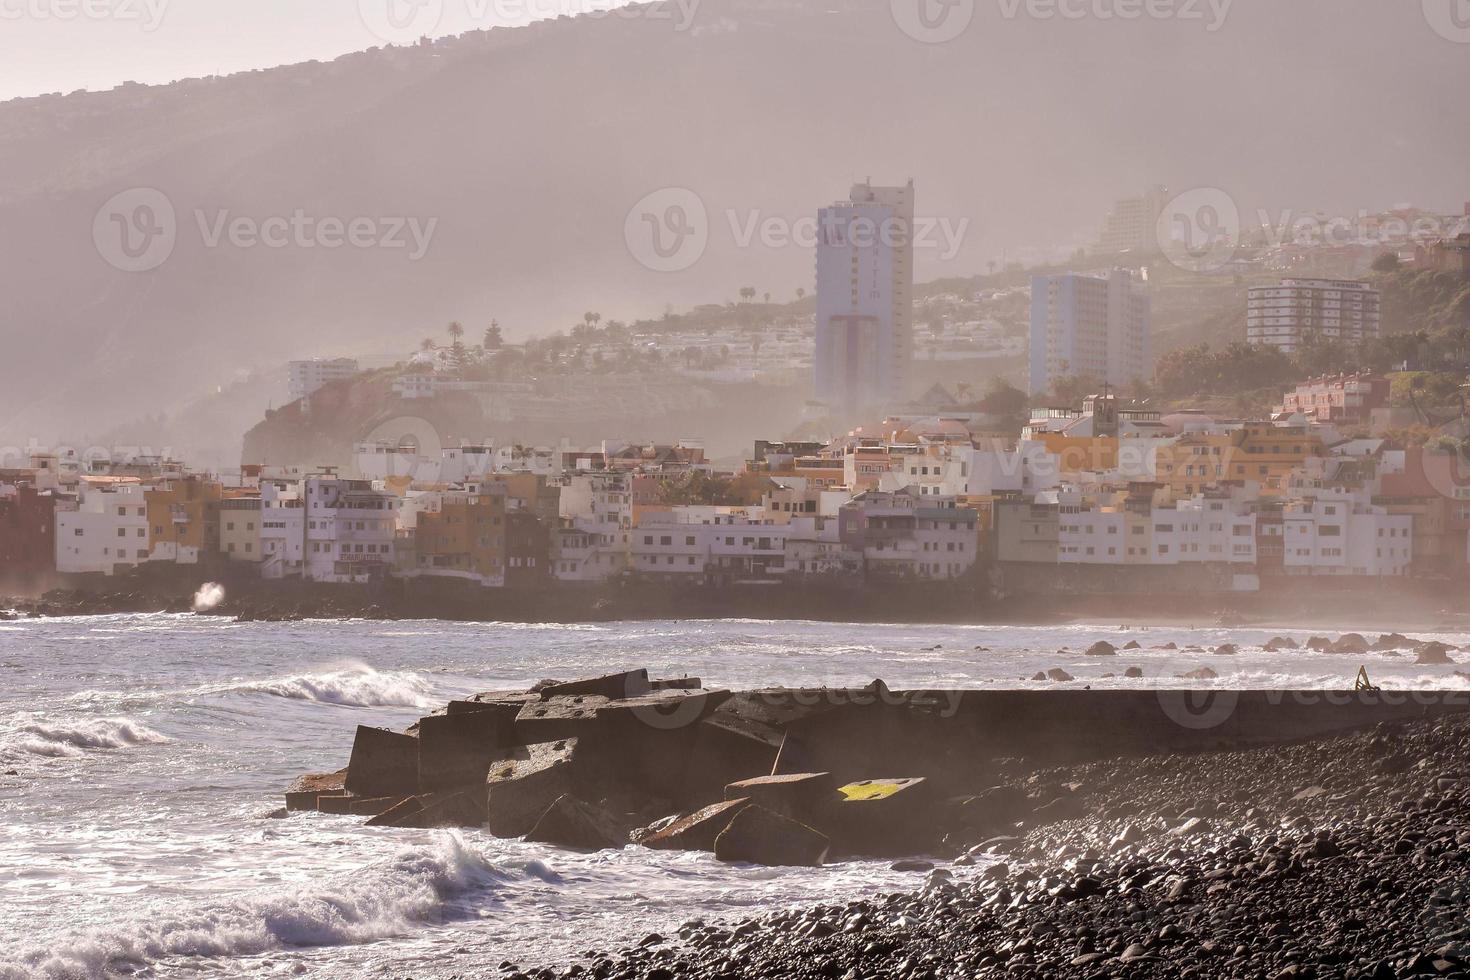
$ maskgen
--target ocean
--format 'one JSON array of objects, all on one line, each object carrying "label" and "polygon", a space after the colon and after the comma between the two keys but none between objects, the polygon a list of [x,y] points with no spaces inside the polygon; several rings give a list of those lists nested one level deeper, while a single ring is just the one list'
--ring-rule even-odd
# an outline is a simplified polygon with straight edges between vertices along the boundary
[{"label": "ocean", "polygon": [[[737,620],[638,622],[594,625],[328,622],[238,624],[222,618],[154,614],[0,622],[0,977],[439,977],[498,974],[504,960],[528,967],[578,962],[585,950],[619,948],[692,919],[734,919],[784,905],[834,901],[917,886],[921,879],[880,862],[852,862],[813,870],[722,866],[710,856],[639,849],[577,854],[471,832],[367,829],[360,818],[299,814],[273,819],[287,784],[298,774],[342,768],[358,724],[402,728],[452,697],[646,665],[652,676],[699,675],[707,686],[862,685],[880,677],[891,687],[1055,687],[1028,680],[1037,672],[1060,666],[1076,678],[1065,685],[1349,688],[1360,664],[1385,688],[1454,689],[1470,684],[1451,667],[1414,666],[1411,655],[1344,656],[1260,649],[1273,634],[1306,640],[1311,630],[1271,629],[875,625]],[[1113,658],[1089,659],[1079,653],[1096,639],[1144,646]],[[1203,664],[1219,672],[1216,681],[1175,680]],[[1470,634],[1413,634],[1463,646]],[[1206,653],[1223,642],[1241,647],[1236,657]],[[1143,680],[1122,679],[1127,666],[1142,667]]]}]

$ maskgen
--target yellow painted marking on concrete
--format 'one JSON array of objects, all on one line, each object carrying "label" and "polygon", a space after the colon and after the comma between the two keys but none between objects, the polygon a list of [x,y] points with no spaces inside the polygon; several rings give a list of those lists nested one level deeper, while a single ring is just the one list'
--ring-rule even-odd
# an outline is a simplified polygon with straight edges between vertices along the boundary
[{"label": "yellow painted marking on concrete", "polygon": [[887,798],[898,792],[902,785],[896,782],[867,781],[859,783],[849,784],[840,788],[839,792],[849,801],[862,801]]}]

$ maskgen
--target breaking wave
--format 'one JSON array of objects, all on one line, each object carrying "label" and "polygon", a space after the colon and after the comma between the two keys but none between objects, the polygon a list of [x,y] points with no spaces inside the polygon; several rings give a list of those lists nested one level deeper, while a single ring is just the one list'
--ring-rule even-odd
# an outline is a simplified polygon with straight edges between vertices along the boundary
[{"label": "breaking wave", "polygon": [[245,894],[227,901],[175,911],[152,909],[124,928],[113,927],[91,930],[39,949],[24,950],[14,961],[0,963],[0,980],[53,980],[107,977],[120,968],[137,968],[174,956],[226,957],[255,955],[277,949],[352,945],[405,935],[417,927],[450,921],[469,912],[460,902],[469,895],[497,886],[507,880],[484,856],[451,831],[432,847],[405,850],[391,860],[335,876],[326,882]]},{"label": "breaking wave", "polygon": [[54,757],[78,757],[90,750],[111,749],[169,742],[168,738],[141,723],[127,717],[109,717],[58,722],[41,719],[19,719],[4,735],[4,747],[35,755]]},{"label": "breaking wave", "polygon": [[382,706],[427,707],[432,690],[429,682],[414,672],[379,672],[365,665],[354,665],[332,671],[303,674],[282,678],[236,685],[231,690],[248,693],[260,693],[290,699],[353,707],[377,707]]}]

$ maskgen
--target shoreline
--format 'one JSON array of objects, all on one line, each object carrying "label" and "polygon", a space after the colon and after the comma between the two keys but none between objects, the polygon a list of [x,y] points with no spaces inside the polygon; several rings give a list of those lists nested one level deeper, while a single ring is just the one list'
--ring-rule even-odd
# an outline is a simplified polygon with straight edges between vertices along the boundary
[{"label": "shoreline", "polygon": [[[1020,823],[949,864],[928,860],[910,863],[918,885],[911,891],[774,911],[726,923],[685,922],[674,937],[651,935],[621,949],[594,951],[549,975],[670,980],[698,977],[784,978],[794,976],[944,980],[953,977],[1090,978],[1121,975],[1167,979],[1217,976],[1387,978],[1470,975],[1470,919],[1461,846],[1469,836],[1470,775],[1464,766],[1470,718],[1388,723],[1363,731],[1265,748],[1122,759],[1035,770],[1029,782],[1067,802],[1066,819]],[[517,964],[502,973],[514,980],[549,974]]]},{"label": "shoreline", "polygon": [[[886,625],[1027,626],[1096,626],[1102,629],[1230,629],[1406,632],[1470,632],[1470,613],[1455,608],[1458,597],[1446,582],[1435,588],[1362,589],[1320,588],[1284,593],[1165,595],[1104,594],[998,597],[963,588],[907,583],[864,589],[808,587],[778,590],[759,586],[712,589],[665,588],[643,583],[612,588],[473,591],[460,589],[392,588],[291,583],[234,582],[225,580],[225,600],[201,613],[246,622],[296,622],[310,620],[346,620],[556,623],[580,624],[650,621],[705,621],[738,619]],[[0,597],[0,619],[194,611],[193,596],[203,581],[108,583],[51,590],[37,597]]]}]

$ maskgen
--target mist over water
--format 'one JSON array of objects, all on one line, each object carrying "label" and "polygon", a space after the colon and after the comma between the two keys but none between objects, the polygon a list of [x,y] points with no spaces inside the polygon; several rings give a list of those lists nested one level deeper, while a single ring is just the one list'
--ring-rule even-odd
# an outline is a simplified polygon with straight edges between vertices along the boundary
[{"label": "mist over water", "polygon": [[[840,899],[914,884],[882,862],[803,870],[719,866],[710,855],[641,850],[579,855],[468,832],[365,829],[361,819],[310,814],[269,820],[292,777],[345,766],[357,724],[402,727],[451,697],[640,665],[661,676],[697,674],[710,686],[859,685],[881,676],[890,686],[1016,687],[1039,670],[1062,666],[1083,686],[1348,687],[1360,663],[1386,688],[1461,687],[1454,667],[1415,667],[1411,656],[1263,653],[1260,644],[1280,632],[1304,641],[1309,631],[919,626],[747,621],[650,622],[580,626],[362,622],[242,624],[206,617],[150,615],[26,621],[0,627],[0,773],[0,816],[0,977],[102,977],[140,969],[148,976],[273,976],[303,966],[312,976],[355,977],[370,973],[432,977],[492,972],[504,958],[530,964],[574,961],[584,949],[625,944],[693,917],[732,918],[773,905]],[[1098,638],[1146,648],[1094,660],[1076,653]],[[1205,648],[1236,642],[1239,655],[1147,648],[1168,643]],[[1208,663],[1221,677],[1209,682],[1178,681],[1174,675]],[[1415,634],[1455,644],[1470,642],[1466,634]],[[1142,682],[1120,678],[1128,665],[1144,669]]]}]

